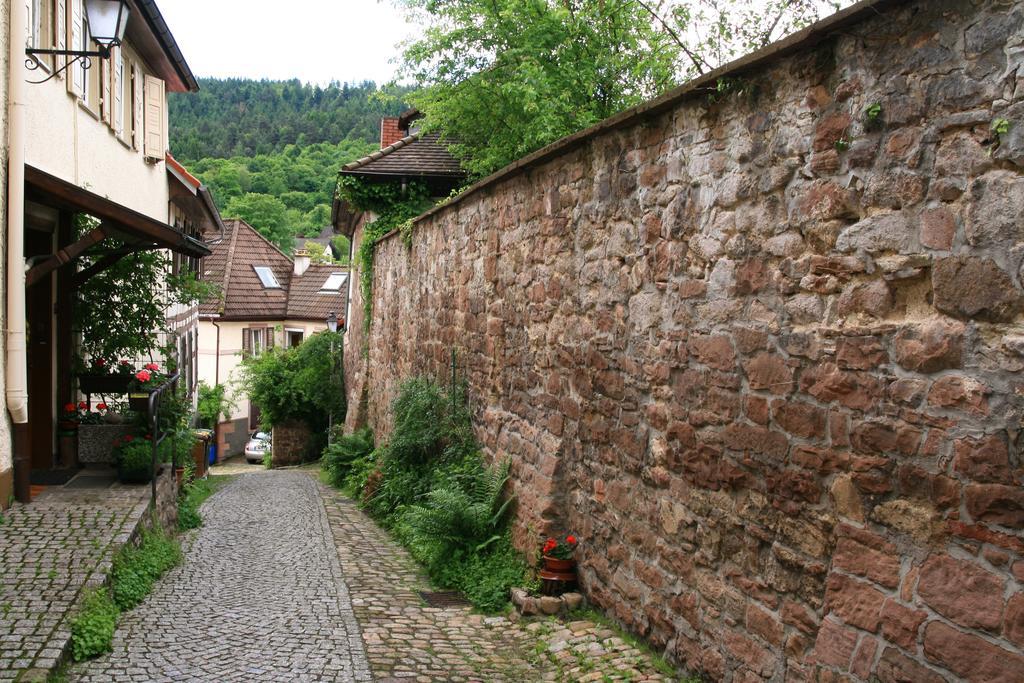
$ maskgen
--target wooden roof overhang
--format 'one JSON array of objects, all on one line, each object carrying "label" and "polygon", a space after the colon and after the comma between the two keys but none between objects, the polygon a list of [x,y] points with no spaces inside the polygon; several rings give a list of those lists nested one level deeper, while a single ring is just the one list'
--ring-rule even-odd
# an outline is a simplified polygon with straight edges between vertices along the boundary
[{"label": "wooden roof overhang", "polygon": [[90,247],[110,236],[124,243],[124,248],[109,252],[94,266],[75,275],[78,283],[101,271],[129,253],[154,249],[167,249],[185,255],[201,258],[211,253],[209,247],[201,241],[184,234],[174,227],[126,207],[26,164],[25,170],[26,186],[26,198],[52,207],[88,214],[100,220],[100,225],[70,245],[66,246],[32,266],[26,274],[26,286],[31,286],[55,270],[73,262]]}]

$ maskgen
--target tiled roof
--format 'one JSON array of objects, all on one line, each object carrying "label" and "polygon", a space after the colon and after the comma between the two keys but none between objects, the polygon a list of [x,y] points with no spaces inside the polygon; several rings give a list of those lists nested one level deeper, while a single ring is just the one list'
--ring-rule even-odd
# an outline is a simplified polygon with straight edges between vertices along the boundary
[{"label": "tiled roof", "polygon": [[331,274],[340,272],[348,274],[348,270],[332,264],[313,264],[300,276],[292,276],[289,290],[288,311],[288,318],[310,320],[325,320],[333,310],[340,319],[344,317],[348,285],[347,280],[339,291],[321,292],[322,287]]},{"label": "tiled roof", "polygon": [[[347,287],[340,292],[320,295],[319,290],[331,272],[345,271],[337,266],[311,265],[302,276],[293,276],[294,262],[247,223],[238,219],[224,220],[226,231],[223,240],[214,246],[212,255],[202,260],[204,279],[220,287],[219,295],[200,303],[200,313],[238,320],[252,319],[258,320],[295,318],[309,320],[324,320],[332,309],[340,316],[344,313]],[[267,266],[272,270],[281,288],[264,288],[253,266]]]},{"label": "tiled roof", "polygon": [[440,142],[438,133],[414,133],[374,153],[344,166],[341,173],[352,175],[368,175],[422,177],[436,176],[461,178],[466,175],[459,163],[449,152],[446,146]]}]

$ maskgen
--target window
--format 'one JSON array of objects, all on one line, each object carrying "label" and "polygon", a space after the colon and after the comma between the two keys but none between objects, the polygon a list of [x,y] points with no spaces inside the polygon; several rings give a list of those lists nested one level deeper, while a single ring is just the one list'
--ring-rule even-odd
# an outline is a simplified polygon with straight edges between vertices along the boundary
[{"label": "window", "polygon": [[332,273],[323,284],[320,291],[323,292],[335,292],[340,291],[341,287],[345,284],[347,277],[347,273]]},{"label": "window", "polygon": [[290,349],[299,346],[302,342],[304,338],[304,330],[289,328],[285,330],[287,345]]},{"label": "window", "polygon": [[264,349],[268,349],[275,346],[275,340],[274,336],[275,330],[273,327],[261,327],[257,328],[242,328],[242,345],[243,357],[255,356],[260,354]]},{"label": "window", "polygon": [[278,288],[282,288],[271,268],[264,266],[253,266],[254,269],[262,284],[265,289]]}]

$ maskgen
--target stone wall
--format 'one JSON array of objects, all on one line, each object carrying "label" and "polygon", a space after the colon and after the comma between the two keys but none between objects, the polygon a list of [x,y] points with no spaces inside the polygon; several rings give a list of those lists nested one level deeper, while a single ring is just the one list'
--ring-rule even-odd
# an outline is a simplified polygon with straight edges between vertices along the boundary
[{"label": "stone wall", "polygon": [[157,476],[156,501],[156,513],[162,529],[170,533],[175,533],[177,529],[178,511],[178,486],[173,466],[165,465]]},{"label": "stone wall", "polygon": [[[718,681],[843,681],[1019,680],[1024,669],[1024,502],[1021,431],[1024,349],[1020,266],[1024,257],[1024,14],[1016,2],[945,0],[938,2],[874,3],[847,25],[813,35],[795,49],[748,64],[714,96],[693,88],[547,151],[417,221],[411,250],[394,236],[377,245],[367,374],[368,420],[383,441],[391,425],[387,410],[401,380],[418,373],[446,378],[452,348],[469,386],[476,431],[490,456],[511,458],[518,501],[516,539],[526,549],[548,531],[572,530],[582,538],[580,579],[590,599],[679,662]],[[990,127],[1000,117],[1011,122],[999,140]],[[878,122],[865,118],[871,104],[882,104]]]},{"label": "stone wall", "polygon": [[290,421],[274,426],[272,433],[272,466],[277,467],[301,464],[309,459],[311,434],[309,428],[303,421]]}]

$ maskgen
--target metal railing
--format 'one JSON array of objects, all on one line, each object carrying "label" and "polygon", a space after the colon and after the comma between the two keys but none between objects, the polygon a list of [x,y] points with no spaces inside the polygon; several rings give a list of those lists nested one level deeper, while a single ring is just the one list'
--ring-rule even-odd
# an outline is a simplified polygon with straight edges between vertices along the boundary
[{"label": "metal railing", "polygon": [[151,464],[151,502],[154,513],[157,509],[157,470],[160,445],[168,436],[172,436],[172,468],[176,468],[178,456],[177,449],[177,430],[165,431],[160,422],[160,411],[168,396],[173,397],[176,392],[180,373],[176,372],[148,396],[148,415],[152,445]]}]

